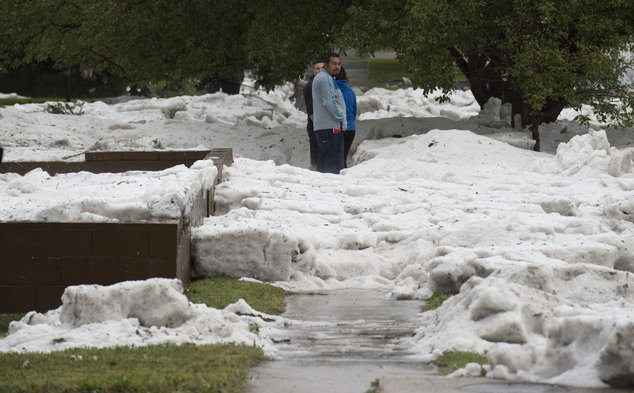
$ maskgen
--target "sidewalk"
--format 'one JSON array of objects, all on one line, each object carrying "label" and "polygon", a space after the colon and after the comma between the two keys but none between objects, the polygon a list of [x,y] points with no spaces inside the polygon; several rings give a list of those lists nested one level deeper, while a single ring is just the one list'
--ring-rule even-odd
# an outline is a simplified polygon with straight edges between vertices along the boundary
[{"label": "sidewalk", "polygon": [[263,363],[251,370],[247,384],[247,393],[363,393],[372,388],[372,383],[377,380],[382,393],[418,393],[422,392],[439,393],[451,392],[482,393],[550,393],[558,392],[581,393],[623,393],[632,391],[617,389],[579,389],[555,385],[502,381],[485,378],[450,378],[437,375],[435,366],[413,361],[411,349],[404,338],[410,337],[418,324],[417,319],[424,302],[413,300],[395,300],[378,291],[368,290],[337,290],[315,295],[291,295],[287,297],[287,310],[283,315],[294,322],[277,339],[280,343],[277,347],[277,360]]}]

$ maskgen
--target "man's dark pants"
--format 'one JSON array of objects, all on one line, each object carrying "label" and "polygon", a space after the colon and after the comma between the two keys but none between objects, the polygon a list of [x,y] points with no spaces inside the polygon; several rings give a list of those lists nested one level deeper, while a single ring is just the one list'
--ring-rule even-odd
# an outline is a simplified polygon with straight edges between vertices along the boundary
[{"label": "man's dark pants", "polygon": [[307,125],[307,131],[309,139],[310,151],[310,161],[311,165],[315,165],[315,166],[319,172],[321,167],[323,170],[323,163],[318,161],[319,157],[319,149],[317,141],[316,134],[314,130],[314,126],[313,122],[309,118]]},{"label": "man's dark pants", "polygon": [[356,133],[356,130],[346,130],[344,134],[344,168],[348,168],[347,159],[348,161],[348,155]]},{"label": "man's dark pants", "polygon": [[319,148],[319,161],[323,162],[323,168],[319,171],[321,172],[338,174],[344,166],[344,145],[343,132],[341,131],[335,133],[333,129],[324,129],[315,131]]}]

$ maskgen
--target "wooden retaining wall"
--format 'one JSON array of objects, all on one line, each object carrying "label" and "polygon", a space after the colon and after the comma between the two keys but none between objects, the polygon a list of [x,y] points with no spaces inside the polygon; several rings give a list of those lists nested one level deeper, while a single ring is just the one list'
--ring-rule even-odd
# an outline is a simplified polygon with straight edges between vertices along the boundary
[{"label": "wooden retaining wall", "polygon": [[[61,306],[61,295],[66,286],[81,284],[95,284],[108,285],[125,280],[139,280],[155,277],[180,278],[186,286],[190,278],[190,239],[191,227],[200,225],[204,217],[213,214],[213,186],[208,190],[202,190],[195,199],[188,220],[163,220],[155,222],[131,223],[0,222],[0,313],[15,313],[33,310],[44,311]],[[86,153],[86,162],[46,162],[40,163],[8,162],[0,165],[0,172],[12,172],[25,173],[39,166],[51,174],[84,171],[97,173],[136,170],[160,170],[181,164],[191,166],[197,159],[212,158],[219,169],[218,183],[223,165],[231,165],[233,161],[231,149],[215,149],[210,151],[148,152],[102,152]]]},{"label": "wooden retaining wall", "polygon": [[177,277],[187,284],[189,280],[189,238],[180,221],[158,223],[53,223],[31,222],[0,223],[0,313],[26,312],[30,310],[45,311],[62,305],[60,298],[66,286],[81,284],[99,284],[106,285],[127,280],[138,280],[153,277]]},{"label": "wooden retaining wall", "polygon": [[4,162],[0,164],[0,173],[16,173],[23,175],[36,168],[40,168],[52,175],[60,173],[70,173],[84,171],[95,173],[119,173],[133,170],[148,171],[154,171],[163,170],[181,164],[191,166],[195,161],[208,158],[213,160],[219,171],[219,177],[221,181],[222,165],[231,165],[233,161],[232,149],[228,148],[219,148],[221,149],[203,150],[159,151],[97,151],[84,153],[86,161],[26,161]]}]

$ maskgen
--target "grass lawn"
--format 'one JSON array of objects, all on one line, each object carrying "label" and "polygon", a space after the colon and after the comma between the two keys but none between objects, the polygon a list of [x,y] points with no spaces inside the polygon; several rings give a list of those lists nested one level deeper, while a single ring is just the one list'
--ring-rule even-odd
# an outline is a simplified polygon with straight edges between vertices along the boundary
[{"label": "grass lawn", "polygon": [[0,393],[35,392],[50,393],[57,392],[154,392],[158,393],[171,392],[242,392],[249,368],[265,358],[261,350],[257,347],[238,345],[201,345],[185,344],[180,346],[174,345],[163,345],[134,348],[124,347],[101,349],[74,349],[46,354],[4,354],[0,356]]},{"label": "grass lawn", "polygon": [[[258,347],[231,344],[201,345],[187,344],[183,345],[162,345],[132,348],[122,347],[99,349],[74,349],[46,354],[0,354],[0,393],[18,392],[111,393],[136,392],[150,393],[221,392],[243,392],[248,369],[266,358]],[[283,313],[286,291],[266,284],[246,282],[225,278],[212,278],[193,282],[186,293],[190,301],[221,308],[242,298],[259,311],[274,314]],[[24,314],[0,314],[0,339],[5,335],[10,321],[21,318]]]},{"label": "grass lawn", "polygon": [[405,77],[411,78],[410,76],[396,59],[391,59],[371,58],[369,61],[369,80],[375,82],[387,82]]},{"label": "grass lawn", "polygon": [[186,293],[190,301],[196,303],[203,303],[215,308],[223,308],[232,303],[242,298],[252,307],[257,310],[269,314],[281,314],[285,308],[284,298],[288,292],[278,287],[254,282],[240,281],[228,278],[211,278],[192,282]]},{"label": "grass lawn", "polygon": [[[65,98],[57,97],[41,97],[39,98],[0,98],[0,107],[10,106],[16,104],[40,103],[51,102],[65,102],[66,100]],[[72,102],[76,102],[79,100],[87,102],[94,102],[94,99],[73,99]]]},{"label": "grass lawn", "polygon": [[6,335],[8,330],[9,324],[11,321],[15,321],[20,319],[26,314],[22,313],[20,314],[0,314],[0,338],[2,338]]},{"label": "grass lawn", "polygon": [[[369,80],[376,83],[383,82],[383,83],[399,79],[403,77],[411,78],[411,74],[408,73],[396,59],[371,58],[369,61],[369,72],[370,70]],[[468,79],[456,68],[454,79],[456,81],[465,81]]]}]

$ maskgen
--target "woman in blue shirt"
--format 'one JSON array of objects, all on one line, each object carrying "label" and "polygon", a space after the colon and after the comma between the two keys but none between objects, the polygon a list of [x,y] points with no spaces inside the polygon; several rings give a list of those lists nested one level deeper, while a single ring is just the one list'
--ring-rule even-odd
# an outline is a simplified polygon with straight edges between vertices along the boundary
[{"label": "woman in blue shirt", "polygon": [[344,67],[342,66],[335,79],[338,87],[341,91],[345,102],[346,110],[347,129],[344,133],[344,168],[347,168],[347,157],[354,139],[356,132],[356,127],[354,121],[357,115],[357,104],[355,92],[347,85],[347,75]]}]

